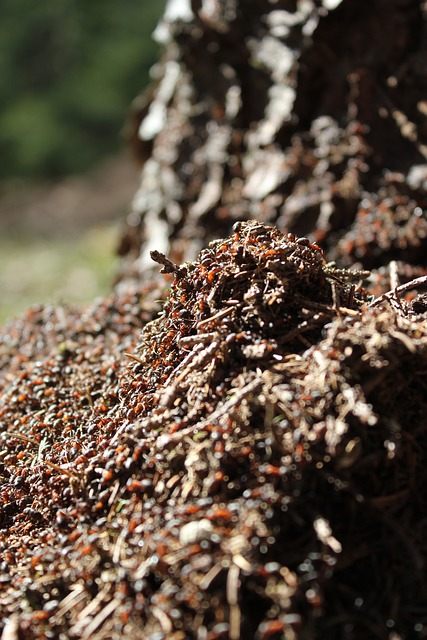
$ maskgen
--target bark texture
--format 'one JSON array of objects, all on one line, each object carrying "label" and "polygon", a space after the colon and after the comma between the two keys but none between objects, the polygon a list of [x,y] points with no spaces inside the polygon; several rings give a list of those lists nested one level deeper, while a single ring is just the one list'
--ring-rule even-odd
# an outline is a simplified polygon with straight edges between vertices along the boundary
[{"label": "bark texture", "polygon": [[229,232],[235,220],[255,219],[277,225],[279,229],[307,235],[325,248],[328,258],[344,266],[357,261],[367,268],[379,267],[392,259],[416,264],[425,262],[427,223],[425,216],[427,173],[427,7],[422,0],[316,0],[244,0],[208,1],[174,2],[156,33],[166,44],[165,54],[156,71],[158,79],[146,105],[134,114],[134,145],[144,163],[141,183],[120,249],[125,258],[122,276],[142,273],[149,263],[149,249],[160,248],[177,261],[192,259],[209,240]]}]

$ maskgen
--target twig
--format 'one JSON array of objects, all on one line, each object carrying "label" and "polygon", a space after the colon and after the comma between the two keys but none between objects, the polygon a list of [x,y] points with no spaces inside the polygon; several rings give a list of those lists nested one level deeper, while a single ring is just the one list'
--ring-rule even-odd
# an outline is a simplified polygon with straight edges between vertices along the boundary
[{"label": "twig", "polygon": [[162,265],[163,267],[160,271],[160,273],[164,273],[166,274],[170,273],[174,273],[178,275],[183,275],[185,269],[176,265],[163,254],[156,250],[150,252],[151,259],[157,263]]},{"label": "twig", "polygon": [[229,634],[230,640],[239,640],[240,636],[241,620],[241,614],[238,602],[239,578],[240,568],[236,565],[231,563],[227,577],[226,590],[227,600],[230,607],[230,627]]},{"label": "twig", "polygon": [[178,339],[179,346],[193,347],[195,345],[199,343],[205,343],[208,341],[212,341],[218,337],[216,333],[210,332],[212,333],[206,333],[189,336],[183,337]]},{"label": "twig", "polygon": [[15,613],[6,620],[1,637],[1,640],[18,640],[19,636],[19,616]]},{"label": "twig", "polygon": [[14,438],[19,439],[25,442],[27,442],[35,446],[39,447],[39,442],[32,438],[20,433],[8,431],[9,432],[5,432],[1,435],[7,436],[8,434]]},{"label": "twig", "polygon": [[[235,407],[245,399],[259,389],[263,382],[262,378],[257,377],[241,388],[236,390],[230,399],[219,405],[217,409],[209,415],[209,422],[214,424],[225,416],[229,417]],[[155,445],[156,449],[162,449],[171,443],[175,443],[183,440],[186,436],[190,436],[196,432],[204,430],[204,424],[200,422],[180,430],[172,434],[163,434],[159,436],[150,436],[142,440],[145,442],[151,442],[155,440]],[[164,420],[164,416],[160,416],[160,420]]]},{"label": "twig", "polygon": [[333,307],[339,319],[341,319],[340,306],[340,296],[338,284],[336,281],[332,281],[331,285],[332,291],[333,303]]},{"label": "twig", "polygon": [[112,600],[90,621],[88,625],[84,628],[81,636],[82,640],[88,640],[92,635],[117,608],[121,604],[121,600],[117,597]]},{"label": "twig", "polygon": [[427,276],[421,276],[397,287],[385,293],[371,301],[368,306],[371,307],[375,306],[384,300],[384,298],[387,298],[396,294],[400,294],[420,286],[427,286]]},{"label": "twig", "polygon": [[64,468],[50,461],[46,460],[44,460],[42,464],[46,465],[49,467],[54,469],[60,473],[76,479],[81,480],[80,476],[74,472]]},{"label": "twig", "polygon": [[222,319],[224,317],[231,314],[234,308],[233,305],[232,307],[226,308],[220,311],[213,316],[210,317],[201,321],[197,323],[197,328],[199,328],[216,320]]},{"label": "twig", "polygon": [[146,364],[145,363],[140,357],[136,355],[126,351],[124,355],[137,362],[142,365]]},{"label": "twig", "polygon": [[399,280],[398,267],[397,262],[394,260],[390,262],[389,268],[390,286],[391,290],[395,290],[398,288],[399,284]]},{"label": "twig", "polygon": [[54,616],[50,620],[51,624],[58,624],[62,617],[67,613],[73,608],[76,608],[80,601],[84,599],[86,595],[86,592],[84,588],[80,583],[76,583],[71,587],[71,591],[67,595],[60,603],[59,607],[57,611]]},{"label": "twig", "polygon": [[[164,393],[159,396],[159,405],[166,407],[171,407],[176,397],[178,391],[181,387],[181,383],[188,377],[189,373],[195,370],[203,368],[206,363],[213,358],[219,347],[219,341],[214,341],[207,347],[202,350],[195,351],[199,345],[190,352],[193,357],[187,364],[184,370],[182,370],[178,376],[176,376],[177,368],[174,373],[175,377],[171,385],[168,385],[169,378],[166,382],[166,389]],[[200,344],[203,348],[203,343]]]}]

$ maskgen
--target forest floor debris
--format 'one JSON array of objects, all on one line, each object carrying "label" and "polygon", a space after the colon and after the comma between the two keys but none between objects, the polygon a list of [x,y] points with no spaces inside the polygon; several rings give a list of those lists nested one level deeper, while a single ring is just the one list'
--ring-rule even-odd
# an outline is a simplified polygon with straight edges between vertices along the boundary
[{"label": "forest floor debris", "polygon": [[145,638],[149,640],[340,639],[427,637],[426,519],[427,445],[427,337],[421,279],[419,297],[407,301],[398,287],[378,301],[370,291],[368,272],[340,269],[326,261],[318,245],[254,221],[237,224],[231,237],[211,243],[195,261],[178,266],[155,252],[170,282],[168,292],[159,280],[137,290],[117,293],[86,310],[36,308],[4,329],[1,336],[0,405],[1,544],[0,613],[4,621],[3,638]]}]

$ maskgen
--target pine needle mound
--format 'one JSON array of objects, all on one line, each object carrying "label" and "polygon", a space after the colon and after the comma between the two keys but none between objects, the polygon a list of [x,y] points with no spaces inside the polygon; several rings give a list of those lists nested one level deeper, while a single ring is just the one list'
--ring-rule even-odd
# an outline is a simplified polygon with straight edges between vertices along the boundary
[{"label": "pine needle mound", "polygon": [[360,284],[367,272],[339,269],[327,263],[316,244],[253,221],[238,224],[230,238],[213,242],[194,262],[178,266],[156,251],[153,256],[173,278],[162,311],[155,320],[159,285],[99,302],[79,325],[78,311],[59,317],[39,311],[25,317],[27,348],[18,324],[3,331],[0,420],[2,435],[1,611],[5,638],[142,638],[150,640],[276,640],[396,638],[426,637],[427,631],[426,542],[427,502],[422,490],[427,481],[427,441],[426,410],[427,333],[423,308],[392,295],[376,300]]}]

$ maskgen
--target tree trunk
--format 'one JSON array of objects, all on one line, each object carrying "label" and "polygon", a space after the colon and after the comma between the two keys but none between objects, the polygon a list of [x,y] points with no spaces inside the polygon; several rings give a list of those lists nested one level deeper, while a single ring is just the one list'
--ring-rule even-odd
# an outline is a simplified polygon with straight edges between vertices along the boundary
[{"label": "tree trunk", "polygon": [[156,70],[158,81],[146,106],[137,114],[133,143],[144,163],[140,186],[120,249],[125,258],[121,276],[141,275],[150,263],[149,249],[161,249],[176,261],[193,259],[201,247],[216,237],[227,234],[235,221],[254,218],[309,237],[325,248],[327,257],[344,267],[356,261],[371,269],[397,259],[415,264],[425,263],[427,224],[425,213],[427,176],[427,49],[426,26],[427,4],[421,0],[299,0],[242,0],[212,1],[186,0],[170,3],[156,36],[166,45],[163,60]]}]

